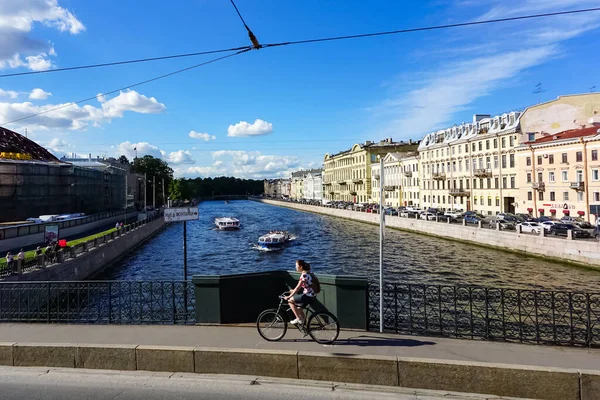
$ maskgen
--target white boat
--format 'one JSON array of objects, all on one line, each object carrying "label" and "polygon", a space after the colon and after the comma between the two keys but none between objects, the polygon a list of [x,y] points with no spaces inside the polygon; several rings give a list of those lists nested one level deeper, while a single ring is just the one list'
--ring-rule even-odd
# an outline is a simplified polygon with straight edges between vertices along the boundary
[{"label": "white boat", "polygon": [[229,217],[224,217],[220,218],[216,218],[214,222],[218,229],[221,230],[231,230],[240,229],[240,222],[237,218]]},{"label": "white boat", "polygon": [[286,231],[272,231],[260,237],[258,241],[258,245],[263,248],[277,248],[283,246],[291,240],[290,234]]}]

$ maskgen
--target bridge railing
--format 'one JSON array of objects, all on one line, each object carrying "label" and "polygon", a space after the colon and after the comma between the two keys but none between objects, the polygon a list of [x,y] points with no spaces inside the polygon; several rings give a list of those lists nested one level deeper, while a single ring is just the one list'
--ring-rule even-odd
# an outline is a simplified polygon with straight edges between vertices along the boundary
[{"label": "bridge railing", "polygon": [[[383,297],[384,331],[397,333],[427,336],[441,336],[538,344],[600,347],[600,293],[586,293],[498,288],[407,284],[396,283],[384,285]],[[379,284],[369,283],[369,328],[374,330],[379,329]]]}]

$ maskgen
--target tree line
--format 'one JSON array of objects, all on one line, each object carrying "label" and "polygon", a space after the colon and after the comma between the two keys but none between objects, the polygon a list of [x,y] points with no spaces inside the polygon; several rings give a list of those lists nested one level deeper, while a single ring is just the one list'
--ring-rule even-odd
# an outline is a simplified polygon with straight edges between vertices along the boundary
[{"label": "tree line", "polygon": [[247,194],[254,195],[259,195],[263,193],[264,185],[262,180],[241,179],[227,176],[213,178],[193,178],[187,179],[185,178],[173,179],[169,188],[170,197],[174,200],[189,200],[194,198],[227,195],[243,195]]}]

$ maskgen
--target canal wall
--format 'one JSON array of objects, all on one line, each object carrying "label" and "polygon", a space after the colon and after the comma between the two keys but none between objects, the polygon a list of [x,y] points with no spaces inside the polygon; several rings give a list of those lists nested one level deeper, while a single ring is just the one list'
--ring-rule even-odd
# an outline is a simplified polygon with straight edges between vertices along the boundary
[{"label": "canal wall", "polygon": [[166,225],[163,217],[159,217],[151,221],[87,251],[80,254],[76,257],[57,264],[53,264],[47,267],[41,269],[37,269],[26,273],[7,277],[4,281],[79,281],[89,279],[101,272],[104,268],[147,240],[155,234]]},{"label": "canal wall", "polygon": [[[573,240],[512,231],[503,231],[479,228],[475,226],[465,226],[455,223],[451,224],[394,216],[386,215],[386,227],[416,233],[422,234],[509,251],[582,265],[600,270],[600,243],[590,240]],[[317,213],[378,225],[380,215],[368,213],[288,202],[263,199],[251,199],[267,204],[285,207],[302,211]]]},{"label": "canal wall", "polygon": [[[138,211],[128,213],[125,217],[125,214],[121,213],[117,215],[106,218],[100,219],[84,224],[60,228],[59,234],[61,238],[84,234],[92,230],[106,226],[116,224],[117,222],[134,221],[138,221]],[[44,231],[42,227],[38,233],[31,234],[23,236],[19,236],[11,237],[8,236],[8,228],[0,243],[0,252],[4,253],[8,251],[44,244]],[[71,221],[53,222],[48,224],[56,224],[60,225],[69,224],[74,224],[78,221]],[[26,226],[21,229],[30,229]],[[12,230],[17,230],[17,227]]]}]

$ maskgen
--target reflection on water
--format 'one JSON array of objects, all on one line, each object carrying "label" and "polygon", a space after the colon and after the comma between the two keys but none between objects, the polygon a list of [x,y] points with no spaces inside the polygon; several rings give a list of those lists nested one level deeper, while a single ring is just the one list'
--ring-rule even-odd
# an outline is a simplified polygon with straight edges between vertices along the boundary
[{"label": "reflection on water", "polygon": [[[379,272],[379,235],[377,226],[283,208],[250,201],[233,201],[229,204],[215,201],[200,203],[200,221],[188,222],[188,274],[225,274],[262,271],[277,269],[292,270],[297,258],[308,260],[317,273],[367,275],[375,279]],[[425,236],[388,229],[386,233],[385,262],[384,272],[386,281],[459,285],[480,285],[494,287],[513,287],[578,291],[600,291],[600,273],[524,256]],[[182,223],[175,223],[105,271],[99,279],[152,280],[183,279]],[[253,248],[260,236],[274,229],[286,230],[298,237],[280,252],[261,252]],[[241,219],[242,230],[234,231],[221,231],[213,229],[213,219],[222,216],[232,216]],[[440,232],[445,228],[440,223]]]}]

